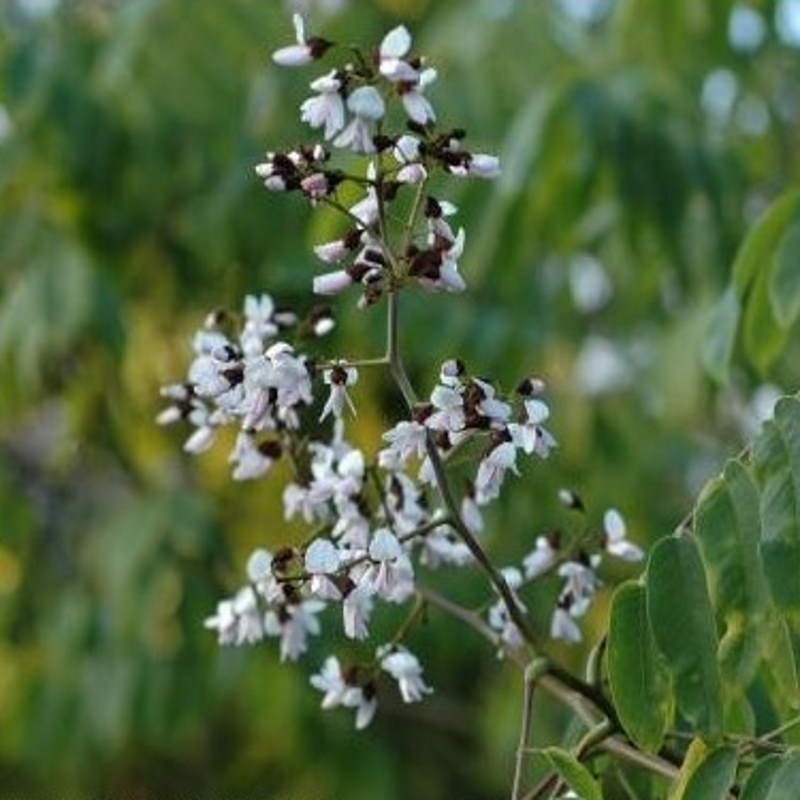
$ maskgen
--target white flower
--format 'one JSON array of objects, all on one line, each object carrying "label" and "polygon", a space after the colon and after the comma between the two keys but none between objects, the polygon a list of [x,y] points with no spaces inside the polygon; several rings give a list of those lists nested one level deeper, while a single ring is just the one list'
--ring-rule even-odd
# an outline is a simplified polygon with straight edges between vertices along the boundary
[{"label": "white flower", "polygon": [[611,508],[604,513],[605,549],[612,555],[627,561],[640,561],[644,556],[643,550],[627,539],[627,531],[625,522],[618,510]]},{"label": "white flower", "polygon": [[244,432],[239,432],[233,449],[229,456],[229,462],[235,465],[232,475],[233,479],[237,481],[251,480],[260,477],[266,473],[280,454],[280,445],[276,442],[264,442],[260,446],[256,444],[252,436]]},{"label": "white flower", "polygon": [[405,703],[417,702],[423,699],[424,695],[432,693],[433,689],[426,685],[422,677],[423,670],[416,656],[403,647],[399,647],[385,655],[382,655],[382,647],[378,652],[382,669],[389,673],[398,683],[398,688]]},{"label": "white flower", "polygon": [[310,584],[310,589],[313,594],[323,600],[338,600],[341,595],[336,585],[328,578],[337,572],[341,563],[338,549],[330,540],[317,538],[310,544],[306,550],[304,561],[306,570],[312,577]]},{"label": "white flower", "polygon": [[229,599],[225,599],[218,602],[216,612],[213,616],[207,617],[204,623],[205,628],[217,631],[218,639],[219,644],[224,645],[231,644],[235,642],[238,625],[238,619],[234,609],[234,602]]},{"label": "white flower", "polygon": [[469,160],[467,169],[469,175],[486,179],[493,179],[501,175],[500,162],[497,156],[485,154],[472,154]]},{"label": "white flower", "polygon": [[361,730],[368,726],[374,716],[377,706],[374,692],[371,688],[349,685],[344,677],[339,660],[334,656],[329,656],[325,661],[320,672],[309,679],[312,686],[323,693],[321,707],[327,710],[342,706],[356,709],[356,729]]},{"label": "white flower", "polygon": [[313,278],[313,289],[314,294],[325,296],[332,296],[338,294],[353,285],[353,279],[348,270],[335,270]]},{"label": "white flower", "polygon": [[414,590],[412,565],[396,536],[387,529],[383,528],[375,531],[369,546],[369,556],[372,562],[364,578],[370,582],[374,592],[390,602],[401,602]]},{"label": "white flower", "polygon": [[431,394],[430,398],[434,411],[425,421],[425,425],[432,430],[442,430],[452,432],[460,432],[464,427],[466,422],[462,395],[460,390],[451,386],[437,385]]},{"label": "white flower", "polygon": [[476,500],[479,504],[484,505],[498,496],[506,474],[509,470],[518,475],[516,464],[516,448],[512,442],[502,442],[496,446],[484,457],[480,463],[475,481]]},{"label": "white flower", "polygon": [[375,123],[385,115],[385,104],[380,94],[374,87],[367,85],[355,89],[349,96],[347,100],[347,107],[353,116],[351,120],[334,141],[335,146],[350,149],[357,153],[375,153],[373,138]]},{"label": "white flower", "polygon": [[570,643],[579,643],[582,639],[581,630],[567,609],[557,605],[554,611],[551,623],[550,636],[555,639],[561,639]]},{"label": "white flower", "polygon": [[548,419],[550,412],[548,406],[542,401],[533,397],[525,399],[524,404],[527,420],[521,423],[512,423],[508,425],[508,430],[516,447],[520,448],[527,454],[535,453],[545,459],[549,454],[550,450],[556,446],[556,442],[552,435],[541,425]]},{"label": "white flower", "polygon": [[341,418],[346,404],[350,409],[355,416],[355,408],[346,388],[355,384],[358,379],[358,373],[356,368],[343,366],[338,364],[331,369],[325,370],[324,375],[324,382],[330,386],[330,393],[320,417],[320,422],[332,413],[335,418]]},{"label": "white flower", "polygon": [[420,157],[420,140],[416,137],[409,134],[403,134],[396,141],[393,151],[394,158],[401,164],[410,164],[418,161]]},{"label": "white flower", "polygon": [[489,383],[474,377],[471,382],[479,388],[482,398],[478,404],[476,409],[482,416],[487,418],[493,423],[494,427],[502,427],[507,421],[511,414],[511,408],[509,404],[499,399],[496,395],[496,389]]},{"label": "white flower", "polygon": [[271,567],[272,563],[272,555],[266,550],[262,548],[256,548],[249,557],[246,570],[248,578],[257,593],[265,599],[269,604],[280,602],[284,597],[282,587],[273,574]]},{"label": "white flower", "polygon": [[404,166],[396,173],[396,180],[400,183],[414,185],[422,182],[427,179],[427,172],[424,166],[419,163],[412,163]]},{"label": "white flower", "polygon": [[465,543],[460,540],[450,526],[442,526],[427,534],[423,540],[420,562],[431,568],[436,568],[443,564],[447,564],[459,567],[463,567],[473,563],[474,557]]},{"label": "white flower", "polygon": [[377,700],[374,694],[374,690],[360,687],[349,687],[345,693],[343,704],[347,707],[356,709],[356,715],[355,724],[356,730],[363,730],[370,724],[377,710]]},{"label": "white flower", "polygon": [[[377,192],[374,185],[370,183],[367,189],[365,196],[348,209],[350,216],[356,219],[366,228],[378,221],[380,205],[378,199]],[[368,181],[374,181],[377,175],[374,163],[371,161],[367,168],[366,177]]]},{"label": "white flower", "polygon": [[413,82],[401,84],[401,100],[408,116],[414,121],[422,125],[435,121],[435,112],[430,102],[423,94],[423,90],[435,80],[437,76],[436,70],[428,68],[422,71]]},{"label": "white flower", "polygon": [[536,540],[536,547],[522,561],[526,579],[531,580],[539,576],[548,570],[555,562],[557,553],[550,540],[547,536],[539,536]]},{"label": "white flower", "polygon": [[364,237],[364,231],[356,228],[352,230],[342,238],[314,246],[314,252],[324,263],[339,263],[356,249],[359,245]]},{"label": "white flower", "polygon": [[333,70],[311,82],[310,88],[319,94],[304,101],[301,107],[301,120],[307,123],[313,128],[324,127],[324,136],[326,140],[333,138],[345,125],[345,106],[340,91],[342,87],[342,82],[337,76],[337,71]]},{"label": "white flower", "polygon": [[208,425],[204,425],[196,429],[191,436],[185,442],[183,448],[186,453],[197,454],[207,451],[212,445],[214,441],[216,433],[215,428]]},{"label": "white flower", "polygon": [[259,641],[263,638],[264,630],[255,592],[251,587],[247,586],[239,590],[233,599],[225,600],[218,603],[216,615],[205,619],[205,627],[216,630],[218,634],[218,640],[221,645],[240,645],[246,643],[251,644]]},{"label": "white flower", "polygon": [[305,38],[304,21],[300,14],[293,14],[293,24],[295,29],[296,43],[279,49],[272,54],[273,61],[277,64],[283,66],[300,66],[305,65],[322,56],[331,44],[320,37]]},{"label": "white flower", "polygon": [[347,637],[353,639],[362,640],[369,636],[368,625],[373,606],[372,589],[368,583],[363,580],[347,593],[342,604],[344,632]]},{"label": "white flower", "polygon": [[566,579],[560,595],[560,600],[573,616],[579,617],[586,613],[599,584],[599,580],[595,572],[600,560],[599,555],[594,555],[586,561],[569,561],[561,565],[558,570],[558,575]]},{"label": "white flower", "polygon": [[348,687],[344,680],[339,661],[336,656],[330,656],[326,659],[320,672],[310,678],[311,685],[323,693],[321,707],[326,710],[334,708],[342,704]]},{"label": "white flower", "polygon": [[308,645],[307,641],[309,635],[318,635],[320,631],[320,624],[316,615],[326,606],[323,602],[316,600],[305,600],[298,604],[292,605],[286,605],[278,612],[270,610],[266,613],[264,623],[264,629],[267,635],[280,637],[280,661],[295,661],[307,650]]},{"label": "white flower", "polygon": [[403,59],[410,51],[412,42],[411,35],[405,26],[399,25],[384,36],[379,48],[380,73],[389,80],[395,82],[401,82],[416,81],[418,77],[418,71]]},{"label": "white flower", "polygon": [[426,450],[427,432],[425,426],[415,421],[401,421],[382,435],[383,440],[388,442],[388,446],[379,452],[379,464],[387,468],[395,469],[401,466],[411,457],[415,456],[420,458],[424,457]]},{"label": "white flower", "polygon": [[244,302],[244,311],[245,323],[240,338],[243,354],[251,357],[262,354],[264,341],[275,336],[279,330],[274,317],[275,311],[274,303],[270,295],[262,294],[261,296],[247,295]]}]

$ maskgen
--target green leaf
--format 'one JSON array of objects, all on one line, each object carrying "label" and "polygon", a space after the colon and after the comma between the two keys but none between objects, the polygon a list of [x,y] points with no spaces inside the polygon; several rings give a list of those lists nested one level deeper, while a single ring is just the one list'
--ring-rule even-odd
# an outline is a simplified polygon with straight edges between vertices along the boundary
[{"label": "green leaf", "polygon": [[614,594],[610,614],[607,655],[608,676],[615,707],[625,731],[638,746],[651,752],[657,752],[663,743],[664,735],[671,721],[672,709],[669,675],[659,657],[647,617],[645,588],[636,582],[627,582],[619,587]]},{"label": "green leaf", "polygon": [[719,658],[722,674],[734,691],[743,692],[756,673],[761,655],[761,640],[768,599],[759,550],[760,527],[758,490],[746,468],[739,461],[729,461],[722,475],[708,484],[700,497],[695,514],[695,534],[700,544],[707,571],[713,605],[725,622],[726,630],[719,647]]},{"label": "green leaf", "polygon": [[764,271],[772,259],[777,246],[786,229],[792,222],[800,204],[800,191],[792,190],[782,195],[765,210],[748,233],[738,251],[733,267],[733,282],[740,296],[744,296],[759,272]]},{"label": "green leaf", "polygon": [[691,775],[680,800],[726,800],[729,791],[735,779],[737,763],[737,749],[732,746],[723,746],[709,752],[703,759]]},{"label": "green leaf", "polygon": [[542,755],[546,758],[568,786],[575,793],[583,800],[603,800],[602,793],[599,785],[586,768],[570,753],[560,748],[552,747],[541,750]]},{"label": "green leaf", "polygon": [[740,800],[766,800],[770,789],[777,773],[784,763],[779,755],[770,755],[757,762],[749,776],[743,790]]},{"label": "green leaf", "polygon": [[772,608],[766,620],[764,634],[762,638],[763,654],[763,668],[767,674],[766,687],[778,709],[787,706],[793,709],[800,707],[800,682],[791,637],[791,633],[786,619]]},{"label": "green leaf", "polygon": [[702,563],[696,543],[688,537],[672,536],[662,540],[654,547],[649,560],[646,576],[648,617],[657,646],[664,656],[673,679],[673,686],[679,711],[702,734],[713,740],[720,737],[722,730],[722,708],[720,678],[716,657],[718,643],[714,618]]},{"label": "green leaf", "polygon": [[785,232],[780,242],[772,264],[769,294],[772,309],[776,319],[785,328],[790,327],[800,314],[800,221],[795,220]]},{"label": "green leaf", "polygon": [[753,447],[753,459],[756,476],[761,488],[760,510],[762,523],[761,550],[767,581],[776,605],[783,610],[800,611],[800,402],[792,398],[785,398],[776,405],[774,420],[766,422]]},{"label": "green leaf", "polygon": [[775,772],[769,789],[764,800],[797,800],[800,789],[800,754],[797,750],[782,757],[780,766]]},{"label": "green leaf", "polygon": [[723,294],[713,309],[707,326],[702,353],[702,363],[711,377],[719,383],[727,383],[729,375],[729,370],[735,344],[741,312],[741,303],[735,288],[732,284]]},{"label": "green leaf", "polygon": [[689,782],[698,765],[703,761],[709,750],[701,739],[695,738],[690,744],[686,752],[679,774],[674,783],[668,796],[669,800],[682,800],[688,787]]}]

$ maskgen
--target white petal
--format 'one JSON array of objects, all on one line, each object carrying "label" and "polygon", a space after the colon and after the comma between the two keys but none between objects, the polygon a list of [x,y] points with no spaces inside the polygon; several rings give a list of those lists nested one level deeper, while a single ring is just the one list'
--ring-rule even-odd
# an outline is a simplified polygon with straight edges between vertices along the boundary
[{"label": "white petal", "polygon": [[306,550],[305,559],[305,567],[308,572],[314,574],[330,574],[335,572],[339,567],[340,560],[338,551],[336,547],[330,540],[318,538],[313,541]]},{"label": "white petal", "polygon": [[435,113],[433,107],[424,95],[418,91],[413,90],[403,94],[402,99],[403,105],[408,116],[416,122],[423,125],[431,121],[435,120]]},{"label": "white petal", "polygon": [[352,92],[348,98],[347,102],[347,106],[352,113],[362,118],[376,121],[382,118],[385,112],[385,104],[379,92],[373,86],[362,86]]},{"label": "white petal", "polygon": [[351,286],[353,282],[349,274],[344,270],[338,270],[315,277],[313,281],[313,290],[314,294],[323,295],[333,295],[337,294]]},{"label": "white petal", "polygon": [[310,48],[304,44],[297,44],[281,48],[272,54],[272,58],[275,63],[281,66],[302,66],[310,63],[313,59]]},{"label": "white petal", "polygon": [[296,39],[298,43],[305,43],[305,29],[304,20],[301,14],[295,13],[293,16],[293,24],[295,31]]},{"label": "white petal", "polygon": [[381,58],[400,58],[406,55],[411,47],[412,41],[411,36],[406,26],[400,25],[391,30],[382,40],[379,51]]},{"label": "white petal", "polygon": [[623,518],[617,509],[612,508],[606,511],[604,517],[604,526],[606,534],[611,542],[617,542],[623,540],[626,535],[626,526]]}]

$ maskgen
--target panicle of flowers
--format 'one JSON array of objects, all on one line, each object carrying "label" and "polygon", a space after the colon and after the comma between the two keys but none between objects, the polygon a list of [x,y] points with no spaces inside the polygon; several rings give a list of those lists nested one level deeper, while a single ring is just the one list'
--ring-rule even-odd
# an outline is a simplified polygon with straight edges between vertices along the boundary
[{"label": "panicle of flowers", "polygon": [[[454,231],[448,221],[458,210],[451,202],[426,194],[421,226],[413,220],[403,248],[389,257],[381,243],[381,222],[387,218],[386,207],[403,200],[403,187],[415,187],[419,192],[436,170],[459,177],[497,178],[501,171],[498,157],[473,151],[465,147],[466,132],[460,128],[437,129],[437,115],[426,91],[437,79],[437,72],[414,47],[409,31],[401,25],[388,32],[373,52],[355,50],[355,59],[342,61],[310,81],[311,96],[300,104],[300,119],[322,135],[319,142],[267,153],[254,170],[269,190],[301,193],[311,202],[332,205],[343,211],[352,225],[341,237],[315,246],[315,252],[322,262],[339,266],[314,278],[314,293],[333,296],[356,284],[361,288],[360,308],[374,304],[384,292],[410,282],[430,291],[464,291],[466,284],[457,267],[465,244],[465,230]],[[273,61],[282,66],[305,66],[323,58],[338,49],[335,44],[319,36],[307,36],[303,19],[295,14],[295,43],[273,52]],[[332,148],[370,157],[362,175],[344,170],[350,159],[342,159],[342,167],[332,163]],[[346,208],[339,196],[340,186],[348,181],[364,193],[356,202]]]},{"label": "panicle of flowers", "polygon": [[[199,455],[213,446],[222,427],[233,429],[230,459],[234,481],[260,479],[282,460],[284,518],[308,526],[302,541],[253,552],[246,567],[247,580],[205,620],[222,645],[239,646],[277,638],[281,661],[295,661],[308,652],[326,623],[345,640],[348,656],[328,655],[310,682],[322,695],[322,708],[351,708],[358,730],[374,718],[383,684],[393,680],[403,702],[418,702],[431,692],[418,657],[407,647],[407,634],[425,617],[425,587],[418,578],[439,569],[473,568],[482,561],[486,508],[497,499],[526,456],[545,460],[557,445],[547,426],[551,414],[542,379],[525,376],[511,393],[503,393],[497,381],[471,373],[460,359],[446,360],[427,399],[418,403],[404,391],[410,411],[381,435],[381,447],[373,454],[355,446],[346,437],[345,422],[355,417],[361,369],[370,366],[397,368],[388,342],[386,358],[355,361],[339,358],[324,360],[307,350],[336,327],[331,307],[317,304],[305,316],[277,306],[268,294],[247,296],[241,314],[220,311],[210,314],[192,341],[193,356],[185,380],[162,388],[166,405],[157,422],[189,425],[184,450]],[[335,295],[352,286],[360,287],[360,309],[393,299],[406,288],[459,293],[467,287],[457,265],[465,247],[464,228],[453,228],[456,205],[427,191],[428,179],[437,171],[452,176],[492,178],[499,174],[498,158],[466,149],[463,128],[437,128],[438,117],[426,93],[438,74],[415,50],[409,32],[401,25],[389,32],[372,52],[360,52],[311,80],[312,95],[301,104],[300,116],[323,140],[268,152],[254,170],[270,192],[296,192],[313,206],[326,205],[346,222],[337,238],[314,246],[315,257],[332,268],[312,281],[316,295]],[[562,582],[550,628],[553,637],[579,641],[578,625],[600,584],[597,571],[603,553],[627,560],[642,558],[641,550],[629,541],[620,512],[609,510],[601,533],[582,531],[567,540],[556,531],[538,536],[520,565],[499,571],[484,609],[501,655],[522,647],[527,635],[518,624],[529,613],[522,595],[529,583],[550,578]],[[306,66],[336,51],[335,43],[307,33],[302,17],[295,16],[295,42],[275,51],[273,61],[282,66]],[[364,654],[377,605],[411,607],[392,640]],[[561,501],[586,519],[584,506],[575,493],[565,492]],[[339,191],[346,182],[359,189],[357,201],[346,203]],[[464,483],[460,494],[445,482],[457,470]],[[364,157],[364,169],[350,172],[354,154]],[[333,162],[338,149],[351,153],[339,166]],[[407,221],[395,231],[390,225],[405,212]],[[400,214],[386,210],[397,202]]]}]

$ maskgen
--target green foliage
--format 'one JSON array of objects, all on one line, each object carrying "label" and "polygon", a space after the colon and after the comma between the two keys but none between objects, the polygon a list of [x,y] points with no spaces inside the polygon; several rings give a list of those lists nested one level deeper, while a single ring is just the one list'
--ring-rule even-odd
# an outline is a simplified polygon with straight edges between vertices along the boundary
[{"label": "green foliage", "polygon": [[646,592],[647,613],[654,639],[671,675],[677,709],[699,733],[714,741],[722,735],[722,704],[721,685],[717,655],[717,637],[713,611],[708,593],[706,577],[697,546],[693,540],[684,536],[673,536],[662,540],[654,547],[648,562],[646,577]]},{"label": "green foliage", "polygon": [[761,370],[766,371],[783,351],[790,332],[800,312],[800,193],[792,189],[776,200],[764,212],[743,241],[733,266],[731,283],[719,300],[710,320],[704,351],[704,362],[710,374],[720,382],[727,380],[736,338],[741,327],[746,356]]},{"label": "green foliage", "polygon": [[669,676],[660,658],[651,632],[647,614],[645,588],[636,582],[627,582],[618,587],[614,594],[610,614],[607,651],[607,668],[609,682],[615,707],[625,731],[637,745],[651,752],[657,752],[662,746],[665,734],[672,720],[672,701]]},{"label": "green foliage", "polygon": [[585,800],[603,800],[603,795],[600,787],[586,768],[570,753],[562,749],[553,747],[542,750],[542,754],[572,791]]},{"label": "green foliage", "polygon": [[759,548],[760,540],[759,496],[757,488],[745,467],[739,461],[730,461],[720,478],[708,484],[700,498],[694,517],[694,531],[700,543],[709,578],[714,607],[724,622],[725,632],[719,647],[719,658],[722,674],[728,684],[742,692],[755,675],[761,653],[761,641],[767,604],[767,597]]},{"label": "green foliage", "polygon": [[761,487],[760,511],[763,527],[761,549],[766,575],[774,601],[783,611],[800,611],[800,401],[786,398],[776,407],[774,420],[766,423],[762,435],[756,440],[753,450],[754,469]]},{"label": "green foliage", "polygon": [[708,752],[692,773],[683,792],[680,797],[676,796],[673,800],[726,800],[728,793],[734,782],[738,758],[737,748],[730,746],[722,746]]}]

